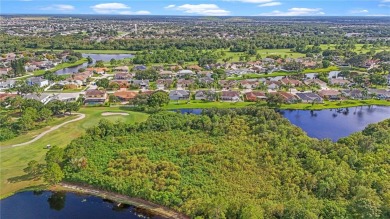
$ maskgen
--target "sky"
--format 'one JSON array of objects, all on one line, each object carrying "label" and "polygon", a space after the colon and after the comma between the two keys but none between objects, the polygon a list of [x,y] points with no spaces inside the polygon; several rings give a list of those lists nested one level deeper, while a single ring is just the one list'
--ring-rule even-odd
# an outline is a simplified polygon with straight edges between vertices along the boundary
[{"label": "sky", "polygon": [[90,14],[129,15],[175,15],[210,16],[390,16],[390,0],[211,0],[207,1],[201,0],[0,0],[0,14]]}]

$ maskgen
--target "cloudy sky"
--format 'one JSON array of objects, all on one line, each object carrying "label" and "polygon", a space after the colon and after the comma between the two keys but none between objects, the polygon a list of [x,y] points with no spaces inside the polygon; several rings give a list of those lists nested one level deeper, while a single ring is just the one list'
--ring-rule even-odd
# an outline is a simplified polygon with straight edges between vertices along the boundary
[{"label": "cloudy sky", "polygon": [[222,16],[335,16],[339,15],[348,16],[390,16],[390,0],[211,0],[207,1],[199,0],[115,0],[111,1],[99,0],[1,0],[0,7],[0,14],[107,14],[130,15],[167,15]]}]

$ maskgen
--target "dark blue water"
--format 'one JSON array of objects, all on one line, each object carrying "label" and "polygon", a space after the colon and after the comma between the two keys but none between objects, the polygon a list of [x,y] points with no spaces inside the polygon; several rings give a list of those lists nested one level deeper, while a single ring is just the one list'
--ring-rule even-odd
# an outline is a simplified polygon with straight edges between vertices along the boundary
[{"label": "dark blue water", "polygon": [[[390,107],[386,106],[363,106],[361,107],[355,107],[339,109],[332,109],[312,111],[310,110],[280,110],[280,113],[293,124],[299,127],[307,133],[311,137],[321,139],[327,138],[336,141],[342,137],[346,137],[355,132],[361,131],[368,125],[372,123],[376,123],[390,118]],[[180,109],[179,112],[184,113],[200,114],[203,109]]]},{"label": "dark blue water", "polygon": [[[96,62],[96,60],[101,60],[106,62],[111,60],[112,59],[118,60],[126,58],[130,58],[134,56],[135,55],[129,54],[82,54],[83,57],[90,57],[93,59],[93,63],[92,64]],[[66,68],[59,70],[58,70],[54,73],[58,75],[71,74],[77,72],[81,68],[85,68],[89,65],[88,64],[87,62],[78,66]]]},{"label": "dark blue water", "polygon": [[303,110],[282,110],[281,113],[286,118],[293,124],[301,128],[311,137],[322,139],[327,138],[337,141],[339,139],[350,135],[355,132],[361,131],[370,124],[379,122],[390,118],[390,107],[380,106],[364,106],[360,107],[337,109],[321,110],[317,111]]},{"label": "dark blue water", "polygon": [[43,219],[62,218],[67,219],[88,218],[99,219],[124,218],[128,219],[149,218],[162,218],[148,214],[140,209],[127,205],[119,207],[110,201],[102,199],[98,197],[82,195],[72,193],[58,192],[35,192],[30,191],[19,193],[0,201],[0,219]]}]

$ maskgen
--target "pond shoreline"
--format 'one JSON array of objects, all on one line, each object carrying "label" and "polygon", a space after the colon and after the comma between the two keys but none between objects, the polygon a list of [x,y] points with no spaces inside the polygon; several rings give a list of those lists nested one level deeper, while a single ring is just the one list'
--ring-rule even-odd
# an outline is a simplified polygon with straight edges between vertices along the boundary
[{"label": "pond shoreline", "polygon": [[[300,103],[294,104],[283,104],[279,107],[269,107],[272,108],[284,110],[314,110],[335,109],[355,107],[366,106],[390,106],[390,101],[382,100],[346,100],[341,102],[337,101],[326,101],[325,103],[321,104]],[[246,107],[253,106],[267,106],[267,102],[254,103],[256,102],[191,102],[187,104],[187,102],[181,102],[171,101],[168,105],[163,107],[164,110],[169,110],[192,109],[201,109],[222,108],[229,109]]]},{"label": "pond shoreline", "polygon": [[175,211],[164,206],[160,205],[144,200],[140,198],[132,198],[128,196],[119,194],[118,193],[101,190],[96,188],[92,186],[89,186],[71,183],[64,182],[57,185],[49,188],[50,191],[63,191],[72,192],[91,195],[99,197],[104,199],[108,199],[120,203],[127,204],[149,211],[157,216],[165,218],[184,219],[189,219],[189,217],[181,213]]}]

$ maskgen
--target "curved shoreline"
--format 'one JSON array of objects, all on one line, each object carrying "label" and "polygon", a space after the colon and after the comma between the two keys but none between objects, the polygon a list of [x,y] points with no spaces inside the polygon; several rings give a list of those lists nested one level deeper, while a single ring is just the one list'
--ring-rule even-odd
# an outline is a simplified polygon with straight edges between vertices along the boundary
[{"label": "curved shoreline", "polygon": [[181,213],[175,211],[168,208],[148,201],[138,198],[132,198],[128,196],[112,192],[97,189],[91,186],[87,186],[70,183],[63,182],[56,186],[49,188],[49,190],[54,191],[65,191],[74,192],[91,195],[114,201],[120,203],[128,204],[137,207],[144,209],[160,217],[166,218],[181,219],[188,219],[191,218]]}]

